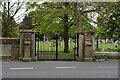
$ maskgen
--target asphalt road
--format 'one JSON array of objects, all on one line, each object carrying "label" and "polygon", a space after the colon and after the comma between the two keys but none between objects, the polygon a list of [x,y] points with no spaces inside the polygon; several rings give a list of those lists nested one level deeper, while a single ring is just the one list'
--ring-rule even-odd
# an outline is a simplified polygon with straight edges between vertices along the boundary
[{"label": "asphalt road", "polygon": [[118,78],[118,62],[116,61],[109,61],[105,62],[3,62],[2,65],[2,71],[3,69],[2,76],[4,78]]}]

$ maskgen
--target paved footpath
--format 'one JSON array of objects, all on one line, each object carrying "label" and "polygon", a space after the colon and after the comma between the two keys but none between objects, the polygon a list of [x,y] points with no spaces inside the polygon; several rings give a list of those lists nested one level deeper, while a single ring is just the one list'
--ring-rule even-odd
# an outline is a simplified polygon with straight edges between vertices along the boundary
[{"label": "paved footpath", "polygon": [[97,62],[63,62],[57,61],[59,62],[55,61],[47,62],[42,61],[44,62],[3,62],[2,65],[2,70],[3,70],[2,74],[3,78],[117,78],[118,76],[118,62],[116,61]]}]

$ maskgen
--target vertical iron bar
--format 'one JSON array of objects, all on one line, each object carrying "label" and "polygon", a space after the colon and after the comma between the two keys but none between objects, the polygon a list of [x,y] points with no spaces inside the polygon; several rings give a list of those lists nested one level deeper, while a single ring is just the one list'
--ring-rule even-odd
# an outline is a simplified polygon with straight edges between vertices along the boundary
[{"label": "vertical iron bar", "polygon": [[83,55],[83,59],[85,56],[85,36],[84,34],[83,41],[83,53],[82,51]]},{"label": "vertical iron bar", "polygon": [[40,38],[41,38],[39,33],[39,53],[40,51],[40,45],[41,47],[40,42]]},{"label": "vertical iron bar", "polygon": [[35,57],[36,55],[36,32],[35,34]]},{"label": "vertical iron bar", "polygon": [[37,35],[38,40],[37,38],[38,44],[38,48],[37,46],[38,53],[39,51],[39,32]]},{"label": "vertical iron bar", "polygon": [[75,35],[75,38],[74,45],[75,43],[74,48],[74,61],[76,58],[76,47],[77,49],[76,44],[77,35]]},{"label": "vertical iron bar", "polygon": [[56,34],[56,60],[58,60],[58,34]]},{"label": "vertical iron bar", "polygon": [[79,33],[77,33],[77,55],[76,55],[78,58],[79,54]]}]

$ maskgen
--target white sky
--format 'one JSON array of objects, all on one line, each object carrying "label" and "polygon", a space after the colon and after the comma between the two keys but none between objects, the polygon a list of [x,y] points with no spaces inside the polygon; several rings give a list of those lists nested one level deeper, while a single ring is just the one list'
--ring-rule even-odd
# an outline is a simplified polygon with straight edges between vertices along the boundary
[{"label": "white sky", "polygon": [[[26,11],[26,6],[25,3],[15,16],[14,18],[17,23],[20,23],[24,18],[25,14],[29,13],[27,12]],[[98,14],[92,13],[92,18],[91,19],[95,21],[96,21]],[[11,4],[13,4],[15,2],[20,1],[18,2],[26,1],[27,2],[29,0],[11,0]],[[98,25],[96,24],[91,22],[91,25],[96,26]],[[43,1],[38,0],[39,1],[38,2],[42,3],[44,1],[42,0]],[[33,0],[32,0],[33,3],[35,1]],[[89,17],[90,19],[90,15],[88,15]],[[37,0],[35,0],[36,2]],[[47,0],[43,0],[45,1]]]},{"label": "white sky", "polygon": [[[26,12],[26,2],[19,11],[14,18],[18,24],[19,23],[24,19],[25,14],[26,14],[31,11],[33,10],[28,10],[30,11]],[[15,1],[23,2],[22,1],[28,2],[30,0],[12,0],[13,4]],[[39,1],[41,3],[44,1],[42,0],[32,0],[32,2],[37,1]],[[20,16],[19,19],[16,17]]]},{"label": "white sky", "polygon": [[[23,19],[24,18],[24,15],[26,10],[25,4],[22,6],[22,8],[18,11],[18,13],[14,16],[15,21],[18,23],[21,22]],[[23,0],[3,0],[3,1],[10,1],[10,5],[13,5],[14,3],[19,1],[19,2],[22,2]],[[13,14],[14,11],[14,12],[17,6],[17,5],[14,5],[13,8],[12,7],[10,13]],[[3,8],[2,5],[0,5],[0,11],[3,11]],[[25,0],[24,0],[25,1]],[[12,11],[13,11],[13,12]]]},{"label": "white sky", "polygon": [[[15,16],[14,18],[18,24],[19,23],[23,20],[23,19],[26,13],[25,10],[26,12],[26,8],[24,3],[22,7]],[[21,1],[26,1],[24,0],[12,0],[13,4],[15,1],[23,2]]]},{"label": "white sky", "polygon": [[[19,12],[16,14],[16,16],[14,17],[17,23],[20,23],[23,19],[25,15],[25,14],[28,14],[25,12],[26,10],[25,4],[22,6],[22,9],[19,10]],[[49,1],[49,0],[10,0],[11,2],[13,2],[13,3],[17,1],[22,2],[22,1],[26,1],[26,2],[29,1],[30,2],[31,1],[31,2],[34,2],[34,1],[42,3],[40,2]],[[94,21],[96,21],[96,19],[98,17],[98,14],[95,13],[93,13],[93,17],[92,18]],[[97,26],[96,24],[93,23],[91,23],[92,25]],[[91,0],[92,1],[94,2],[94,1],[98,1],[98,0]],[[16,17],[21,16],[19,18],[21,18],[18,20],[18,18]],[[51,0],[51,1],[58,1],[58,0]],[[110,1],[110,0],[104,0],[104,1]],[[112,1],[117,1],[117,0],[112,0]],[[62,0],[60,0],[61,2]],[[88,1],[88,0],[87,1]],[[89,0],[90,1],[90,0]]]}]

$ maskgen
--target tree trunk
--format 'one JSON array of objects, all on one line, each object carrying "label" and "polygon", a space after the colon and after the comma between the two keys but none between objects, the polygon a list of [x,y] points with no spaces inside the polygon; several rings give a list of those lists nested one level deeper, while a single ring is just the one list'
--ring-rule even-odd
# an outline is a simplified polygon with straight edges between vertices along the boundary
[{"label": "tree trunk", "polygon": [[99,42],[97,37],[96,40],[96,49],[94,50],[99,51]]},{"label": "tree trunk", "polygon": [[78,2],[75,2],[74,5],[74,13],[76,21],[76,25],[77,29],[76,31],[78,34],[81,30],[82,32],[82,25],[81,14],[78,9],[79,9],[78,6]]},{"label": "tree trunk", "polygon": [[[68,42],[69,38],[68,29],[69,29],[68,24],[68,13],[66,11],[63,18],[64,28],[64,53],[68,53],[69,51],[69,47]],[[66,7],[70,4],[67,2],[64,3],[65,7]]]},{"label": "tree trunk", "polygon": [[84,56],[82,55],[84,54],[83,51],[82,38],[79,34],[80,31],[82,31],[82,26],[81,13],[79,11],[79,3],[78,2],[74,2],[73,4],[74,10],[74,15],[75,19],[76,27],[77,28],[76,33],[78,33],[77,44],[77,56],[78,58],[81,57],[81,61]]},{"label": "tree trunk", "polygon": [[69,47],[68,42],[69,38],[68,31],[67,27],[64,27],[64,52],[67,53],[69,52]]},{"label": "tree trunk", "polygon": [[105,41],[106,44],[106,39],[104,39]]}]

